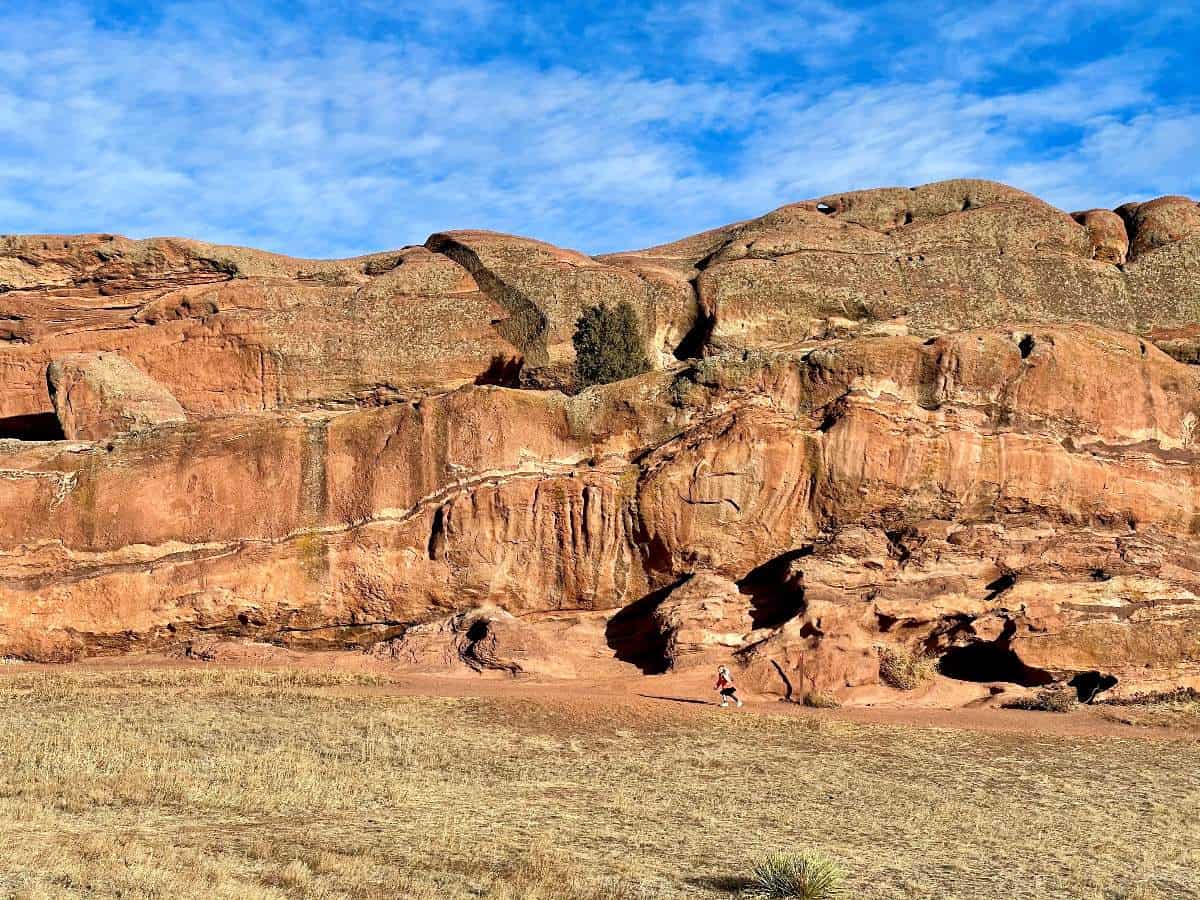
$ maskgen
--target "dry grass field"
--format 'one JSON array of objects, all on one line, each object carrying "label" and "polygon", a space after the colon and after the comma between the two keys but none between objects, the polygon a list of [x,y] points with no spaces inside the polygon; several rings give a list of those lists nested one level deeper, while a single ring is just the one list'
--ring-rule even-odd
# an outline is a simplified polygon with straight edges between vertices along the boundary
[{"label": "dry grass field", "polygon": [[569,705],[540,697],[412,697],[370,674],[214,669],[0,672],[0,896],[27,898],[533,898],[573,900],[734,897],[754,860],[775,849],[816,849],[838,860],[848,872],[848,897],[983,900],[1175,900],[1200,896],[1200,745],[1194,735],[1172,740],[1056,737],[848,723],[818,711],[786,716],[644,700]]}]

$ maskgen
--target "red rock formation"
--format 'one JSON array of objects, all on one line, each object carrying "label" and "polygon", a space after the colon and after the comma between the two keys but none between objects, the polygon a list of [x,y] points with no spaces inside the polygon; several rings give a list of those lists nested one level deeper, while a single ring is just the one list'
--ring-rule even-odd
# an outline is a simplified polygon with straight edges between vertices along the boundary
[{"label": "red rock formation", "polygon": [[[67,441],[0,441],[0,654],[48,660],[239,637],[295,647],[374,646],[397,662],[447,670],[461,665],[564,676],[633,663],[647,670],[726,659],[743,666],[750,686],[794,698],[875,682],[880,643],[932,651],[951,677],[1036,684],[1094,670],[1119,677],[1121,689],[1200,680],[1200,382],[1195,369],[1165,355],[1200,323],[1200,250],[1178,201],[1121,210],[1134,238],[1127,265],[1113,214],[1066,215],[1020,192],[980,181],[945,184],[831,196],[658,248],[596,260],[528,240],[471,231],[436,235],[423,247],[324,264],[173,240],[135,242],[109,237],[4,239],[0,244],[0,309],[9,335],[0,347],[0,400],[13,436],[40,436],[28,416],[47,413],[46,365],[74,351],[119,352],[131,365],[120,378],[52,374]],[[576,395],[512,388],[521,366],[568,381],[572,321],[587,303],[628,298],[639,311],[659,371]],[[138,380],[136,396],[168,402],[137,370],[175,396],[190,422],[169,413],[111,415],[76,385]]]},{"label": "red rock formation", "polygon": [[673,669],[709,664],[728,658],[728,648],[739,649],[746,645],[753,630],[748,601],[733,582],[707,573],[700,573],[686,579],[681,585],[677,586],[653,609],[652,616],[657,628],[665,663]]},{"label": "red rock formation", "polygon": [[1091,210],[1072,214],[1072,218],[1086,228],[1091,246],[1091,259],[1120,265],[1125,263],[1129,254],[1129,237],[1125,223],[1117,213],[1107,210]]},{"label": "red rock formation", "polygon": [[186,416],[178,401],[161,385],[146,376],[117,354],[107,353],[79,353],[53,360],[46,372],[52,402],[66,440],[98,441],[128,431],[149,429],[156,425],[185,422]]},{"label": "red rock formation", "polygon": [[1131,258],[1141,257],[1162,247],[1182,241],[1200,233],[1200,205],[1189,198],[1178,196],[1167,196],[1149,202],[1124,205],[1116,211],[1124,220],[1131,238],[1130,253]]}]

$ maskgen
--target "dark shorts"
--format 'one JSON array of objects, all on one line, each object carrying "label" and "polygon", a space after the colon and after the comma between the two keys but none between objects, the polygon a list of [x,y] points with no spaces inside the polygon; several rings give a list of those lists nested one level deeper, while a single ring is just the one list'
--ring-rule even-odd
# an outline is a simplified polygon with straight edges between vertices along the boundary
[{"label": "dark shorts", "polygon": [[727,697],[732,696],[736,693],[736,686],[730,686],[720,690],[720,694]]}]

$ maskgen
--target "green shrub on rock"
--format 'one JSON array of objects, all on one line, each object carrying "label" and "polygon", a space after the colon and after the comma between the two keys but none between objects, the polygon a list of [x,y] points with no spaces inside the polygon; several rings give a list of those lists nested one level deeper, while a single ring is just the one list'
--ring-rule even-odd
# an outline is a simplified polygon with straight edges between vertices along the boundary
[{"label": "green shrub on rock", "polygon": [[636,310],[627,300],[609,308],[605,303],[586,308],[577,320],[573,341],[576,354],[575,372],[580,388],[604,384],[641,374],[651,368],[642,344],[641,331]]}]

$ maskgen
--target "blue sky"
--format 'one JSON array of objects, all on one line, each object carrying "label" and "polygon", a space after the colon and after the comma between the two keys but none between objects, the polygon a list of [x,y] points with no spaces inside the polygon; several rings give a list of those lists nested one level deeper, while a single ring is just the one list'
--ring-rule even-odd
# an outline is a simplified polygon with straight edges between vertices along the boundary
[{"label": "blue sky", "polygon": [[1004,180],[1070,210],[1172,193],[1200,196],[1200,23],[1192,1],[1010,0],[998,3],[654,0],[575,3],[564,0],[406,0],[152,3],[0,1],[0,233],[109,231],[135,236],[184,235],[310,256],[342,256],[416,243],[439,229],[479,227],[526,234],[593,253],[651,245],[834,191],[963,176]]}]

